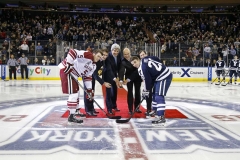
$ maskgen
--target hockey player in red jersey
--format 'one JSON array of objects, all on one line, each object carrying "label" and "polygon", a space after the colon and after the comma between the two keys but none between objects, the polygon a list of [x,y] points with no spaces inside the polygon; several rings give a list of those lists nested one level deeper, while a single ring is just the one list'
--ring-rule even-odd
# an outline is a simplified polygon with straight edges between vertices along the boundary
[{"label": "hockey player in red jersey", "polygon": [[67,106],[70,113],[68,118],[68,122],[82,123],[84,121],[78,118],[77,118],[75,114],[77,109],[79,109],[79,88],[78,84],[72,77],[73,75],[75,79],[78,79],[78,77],[82,77],[83,80],[89,94],[85,95],[87,96],[86,98],[90,100],[93,98],[92,83],[92,75],[96,68],[96,62],[97,62],[101,59],[102,55],[102,54],[101,50],[95,50],[94,53],[88,51],[72,49],[68,52],[66,59],[64,60],[58,65],[60,69],[60,75],[62,88],[62,92],[65,94],[69,94],[69,97],[67,102]]}]

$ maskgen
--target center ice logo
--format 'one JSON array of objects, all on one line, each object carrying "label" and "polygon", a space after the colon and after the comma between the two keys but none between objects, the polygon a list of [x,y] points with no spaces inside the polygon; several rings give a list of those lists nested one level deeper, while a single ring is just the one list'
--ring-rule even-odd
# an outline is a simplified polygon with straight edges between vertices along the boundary
[{"label": "center ice logo", "polygon": [[[138,144],[146,147],[150,153],[181,153],[192,152],[199,149],[203,149],[212,152],[225,152],[225,150],[234,149],[240,150],[240,138],[236,133],[231,133],[221,125],[213,123],[209,120],[205,121],[199,113],[198,117],[197,111],[191,112],[187,106],[192,106],[195,104],[201,105],[203,109],[210,106],[215,107],[218,111],[222,109],[226,112],[226,109],[240,111],[239,105],[233,108],[231,104],[225,103],[218,103],[210,101],[197,100],[189,99],[167,98],[167,101],[181,110],[192,118],[186,119],[168,119],[165,128],[155,128],[151,126],[148,121],[139,123],[137,118],[133,122],[135,127],[133,131],[139,133],[138,136],[132,138],[137,138],[141,137],[142,141]],[[37,117],[33,120],[31,122],[36,120],[36,123],[31,126],[26,126],[27,130],[16,132],[16,135],[9,135],[12,139],[8,140],[3,143],[0,143],[0,154],[10,150],[14,155],[14,151],[25,151],[40,150],[49,154],[53,149],[54,153],[58,149],[62,149],[75,148],[75,151],[87,152],[91,151],[92,152],[102,150],[104,146],[104,153],[115,153],[118,148],[115,142],[119,139],[116,129],[113,125],[118,125],[114,123],[110,126],[109,122],[113,120],[99,119],[92,120],[86,119],[83,126],[62,126],[68,120],[59,117],[63,114],[56,112],[61,110],[67,106],[64,106],[57,105],[53,107],[48,107],[48,112],[42,117]],[[43,102],[41,98],[38,98],[35,103],[39,104]],[[49,103],[51,100],[44,98],[44,101]],[[17,101],[15,105],[19,107],[19,103]],[[128,138],[129,134],[122,138]],[[1,109],[6,109],[3,106]],[[102,125],[96,125],[96,123],[100,124]],[[9,103],[5,104],[9,106]],[[75,152],[71,150],[70,152]]]}]

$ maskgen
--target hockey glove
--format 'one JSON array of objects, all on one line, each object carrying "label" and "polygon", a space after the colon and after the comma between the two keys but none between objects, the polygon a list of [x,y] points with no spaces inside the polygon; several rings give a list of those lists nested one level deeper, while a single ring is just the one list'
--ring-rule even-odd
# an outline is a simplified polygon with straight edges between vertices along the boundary
[{"label": "hockey glove", "polygon": [[143,90],[142,93],[142,98],[145,99],[149,97],[149,91]]},{"label": "hockey glove", "polygon": [[73,64],[67,63],[64,70],[64,73],[67,74],[71,73],[71,72],[73,68]]},{"label": "hockey glove", "polygon": [[87,100],[92,101],[94,96],[94,90],[90,89],[87,89],[86,99],[89,99]]}]

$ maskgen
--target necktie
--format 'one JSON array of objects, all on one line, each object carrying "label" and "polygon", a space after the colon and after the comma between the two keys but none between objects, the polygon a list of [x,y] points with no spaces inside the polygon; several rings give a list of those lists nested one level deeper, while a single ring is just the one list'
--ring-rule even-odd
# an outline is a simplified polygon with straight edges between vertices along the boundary
[{"label": "necktie", "polygon": [[103,63],[102,75],[102,79],[104,79],[104,72],[103,72],[105,69],[105,61],[101,62]]},{"label": "necktie", "polygon": [[116,67],[117,65],[117,57],[114,56]]}]

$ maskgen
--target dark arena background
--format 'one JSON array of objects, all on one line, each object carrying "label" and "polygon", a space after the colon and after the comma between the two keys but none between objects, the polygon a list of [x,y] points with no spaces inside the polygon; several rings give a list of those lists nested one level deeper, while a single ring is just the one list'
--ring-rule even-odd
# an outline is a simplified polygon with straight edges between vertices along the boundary
[{"label": "dark arena background", "polygon": [[[20,1],[8,0],[0,0],[0,68],[1,72],[0,93],[0,160],[73,160],[77,159],[88,160],[166,160],[240,160],[240,80],[240,65],[239,61],[240,51],[240,0],[118,0],[72,0],[68,1],[58,0],[40,1],[24,0]],[[131,56],[136,56],[141,51],[146,51],[147,55],[157,57],[161,60],[160,64],[168,67],[173,76],[172,82],[165,98],[165,113],[166,123],[162,125],[152,125],[153,117],[146,116],[147,108],[147,103],[144,99],[139,105],[140,112],[135,112],[132,116],[129,112],[128,103],[128,89],[127,85],[117,88],[117,105],[119,112],[113,110],[113,114],[109,114],[106,103],[107,94],[105,86],[96,81],[94,96],[94,108],[96,112],[96,116],[87,113],[84,101],[84,90],[80,87],[79,103],[80,111],[87,117],[80,117],[83,123],[68,123],[69,112],[67,106],[68,94],[63,94],[58,66],[67,56],[72,55],[71,49],[93,51],[97,49],[107,49],[110,55],[112,45],[117,43],[120,47],[120,56],[124,57],[123,50],[128,47]],[[221,69],[221,74],[218,75],[219,56],[224,61],[224,65]],[[105,66],[98,71],[98,75],[103,78]],[[120,123],[111,116],[120,117],[125,123]],[[83,86],[83,78],[79,77],[78,82]],[[28,59],[24,65],[22,54]],[[144,83],[142,81],[140,91],[144,91]],[[11,62],[16,58],[16,64]],[[133,91],[133,96],[138,92]]]}]

